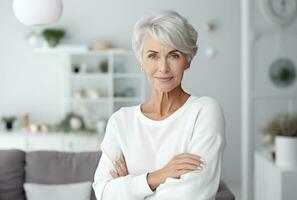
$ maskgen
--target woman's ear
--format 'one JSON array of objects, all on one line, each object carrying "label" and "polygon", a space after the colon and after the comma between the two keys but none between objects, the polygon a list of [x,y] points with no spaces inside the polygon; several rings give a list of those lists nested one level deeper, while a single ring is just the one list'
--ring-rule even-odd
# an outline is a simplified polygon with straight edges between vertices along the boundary
[{"label": "woman's ear", "polygon": [[188,63],[185,68],[185,70],[189,68],[191,63],[192,62],[188,62]]}]

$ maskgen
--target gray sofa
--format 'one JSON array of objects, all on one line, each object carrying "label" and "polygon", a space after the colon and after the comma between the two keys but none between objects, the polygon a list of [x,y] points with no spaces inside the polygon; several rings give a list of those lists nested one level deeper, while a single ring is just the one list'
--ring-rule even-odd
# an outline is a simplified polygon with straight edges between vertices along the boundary
[{"label": "gray sofa", "polygon": [[[101,156],[101,152],[86,152],[76,153],[52,151],[45,151],[25,152],[18,150],[0,150],[0,200],[25,200],[26,196],[23,187],[23,182],[46,184],[60,184],[73,183],[87,181],[92,181],[98,163]],[[235,198],[231,191],[226,186],[222,180],[215,200],[234,200]],[[92,190],[91,200],[97,200]]]}]

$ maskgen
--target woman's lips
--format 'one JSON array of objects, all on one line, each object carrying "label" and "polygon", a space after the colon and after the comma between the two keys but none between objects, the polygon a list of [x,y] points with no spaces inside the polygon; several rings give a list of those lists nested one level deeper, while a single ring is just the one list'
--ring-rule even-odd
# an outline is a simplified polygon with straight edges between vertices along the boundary
[{"label": "woman's lips", "polygon": [[174,77],[156,77],[157,79],[163,82],[165,82],[170,80]]}]

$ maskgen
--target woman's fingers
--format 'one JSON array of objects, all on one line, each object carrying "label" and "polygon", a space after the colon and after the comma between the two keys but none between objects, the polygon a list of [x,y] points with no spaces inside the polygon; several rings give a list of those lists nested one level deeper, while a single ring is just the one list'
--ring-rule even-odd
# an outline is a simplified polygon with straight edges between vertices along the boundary
[{"label": "woman's fingers", "polygon": [[125,175],[129,174],[128,173],[128,171],[126,163],[123,155],[122,154],[118,161],[118,163],[121,168],[124,172]]},{"label": "woman's fingers", "polygon": [[173,162],[177,164],[183,163],[187,163],[192,164],[199,166],[203,165],[203,167],[206,163],[204,159],[199,156],[192,154],[186,153],[182,153],[184,154],[180,154],[175,157]]},{"label": "woman's fingers", "polygon": [[119,177],[119,176],[115,171],[111,170],[110,169],[110,173],[111,175],[114,179]]},{"label": "woman's fingers", "polygon": [[170,177],[180,177],[180,175],[193,171],[201,171],[204,169],[205,165],[205,161],[200,156],[193,154],[187,153],[183,153],[177,155],[166,165],[165,170],[167,169]]},{"label": "woman's fingers", "polygon": [[[113,164],[115,168],[115,170],[112,176],[115,177],[113,176],[119,177],[128,175],[128,171],[126,163],[123,155],[121,155],[119,159],[113,162]],[[115,175],[116,173],[117,175],[117,176]]]},{"label": "woman's fingers", "polygon": [[204,166],[205,165],[203,161],[199,160],[201,161],[198,161],[188,157],[189,158],[185,158],[179,159],[175,161],[177,165],[178,164],[185,164],[185,163],[190,165],[194,165],[198,167],[200,166]]},{"label": "woman's fingers", "polygon": [[200,156],[193,154],[187,153],[183,153],[176,156],[177,159],[190,159],[188,158],[195,160],[199,162],[205,162],[205,160]]},{"label": "woman's fingers", "polygon": [[126,174],[125,170],[122,165],[121,161],[116,161],[116,166],[115,164],[117,172],[120,176],[125,176]]},{"label": "woman's fingers", "polygon": [[201,164],[200,166],[184,163],[180,164],[177,164],[176,166],[176,170],[193,170],[191,171],[196,170],[202,170],[203,168],[203,167]]}]

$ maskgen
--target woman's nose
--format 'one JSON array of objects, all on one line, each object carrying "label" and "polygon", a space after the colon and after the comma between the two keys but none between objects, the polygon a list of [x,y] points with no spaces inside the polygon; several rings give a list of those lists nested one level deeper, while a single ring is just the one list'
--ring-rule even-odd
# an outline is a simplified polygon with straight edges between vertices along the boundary
[{"label": "woman's nose", "polygon": [[168,62],[166,58],[161,58],[159,64],[158,68],[160,72],[167,72],[169,68]]}]

